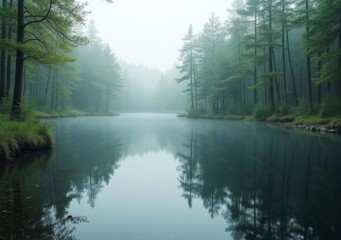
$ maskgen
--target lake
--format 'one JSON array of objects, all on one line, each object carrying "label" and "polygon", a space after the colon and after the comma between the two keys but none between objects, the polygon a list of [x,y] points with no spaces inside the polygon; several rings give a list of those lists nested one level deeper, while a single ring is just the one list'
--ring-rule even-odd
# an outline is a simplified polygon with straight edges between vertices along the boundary
[{"label": "lake", "polygon": [[270,124],[254,122],[182,119],[170,114],[123,114],[118,117],[88,117],[48,120],[55,134],[55,143],[52,150],[24,156],[21,163],[0,170],[0,239],[75,239],[162,240],[175,239],[179,240],[266,239],[341,239],[341,138],[337,137],[290,131]]}]

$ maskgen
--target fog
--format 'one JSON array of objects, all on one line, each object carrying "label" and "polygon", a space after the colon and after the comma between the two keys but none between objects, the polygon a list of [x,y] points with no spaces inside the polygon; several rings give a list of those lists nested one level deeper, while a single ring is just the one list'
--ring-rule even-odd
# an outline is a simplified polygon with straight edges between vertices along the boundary
[{"label": "fog", "polygon": [[170,70],[163,72],[156,69],[150,69],[142,65],[128,64],[125,62],[120,62],[123,81],[123,87],[117,95],[112,104],[113,109],[120,112],[160,112],[164,113],[175,112],[181,112],[188,107],[188,95],[183,92],[186,84],[177,84],[176,79],[180,78],[178,71],[175,67]]},{"label": "fog", "polygon": [[192,24],[196,32],[200,31],[212,12],[219,16],[223,20],[227,18],[227,10],[230,6],[233,0],[130,0],[114,0],[114,4],[109,4],[103,0],[89,0],[88,8],[91,12],[88,19],[94,21],[101,37],[103,41],[108,43],[117,57],[131,64],[143,65],[150,68],[155,68],[164,71],[169,69],[176,63],[182,43],[182,38],[187,31],[190,24]]}]

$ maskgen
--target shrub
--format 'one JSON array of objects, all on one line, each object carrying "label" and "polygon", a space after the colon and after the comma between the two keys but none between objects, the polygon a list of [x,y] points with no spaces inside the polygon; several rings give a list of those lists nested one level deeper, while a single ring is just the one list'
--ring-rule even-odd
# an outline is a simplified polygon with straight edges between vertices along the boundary
[{"label": "shrub", "polygon": [[296,112],[297,114],[302,116],[303,115],[309,115],[311,112],[309,108],[309,105],[307,101],[302,97],[303,98],[300,98],[298,102],[298,106],[296,108]]},{"label": "shrub", "polygon": [[290,113],[290,109],[288,104],[284,102],[281,102],[278,107],[278,110],[277,111],[280,116],[288,115]]},{"label": "shrub", "polygon": [[341,102],[340,98],[334,98],[330,96],[324,99],[320,105],[320,109],[319,113],[320,117],[329,117],[336,116],[341,114]]},{"label": "shrub", "polygon": [[0,105],[0,113],[5,114],[9,114],[11,110],[12,102],[12,96],[7,97],[9,98],[4,99],[3,103],[1,104]]},{"label": "shrub", "polygon": [[204,114],[205,114],[205,110],[203,109],[188,109],[187,112],[187,116],[190,117],[195,118],[199,117]]},{"label": "shrub", "polygon": [[270,116],[270,111],[265,107],[267,106],[261,105],[260,104],[256,106],[254,110],[254,115],[255,119],[263,121],[268,117]]}]

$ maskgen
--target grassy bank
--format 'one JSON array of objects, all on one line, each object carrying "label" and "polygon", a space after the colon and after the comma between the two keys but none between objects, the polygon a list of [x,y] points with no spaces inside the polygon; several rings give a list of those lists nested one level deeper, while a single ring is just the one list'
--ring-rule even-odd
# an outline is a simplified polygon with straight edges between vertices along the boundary
[{"label": "grassy bank", "polygon": [[47,124],[36,120],[32,120],[28,121],[20,122],[9,121],[7,116],[3,115],[0,115],[0,161],[12,159],[16,156],[23,153],[43,149],[50,148],[52,144],[53,140],[52,134]]},{"label": "grassy bank", "polygon": [[[12,159],[21,154],[33,151],[49,148],[51,147],[53,140],[51,130],[47,124],[36,119],[47,118],[62,118],[69,117],[92,116],[117,116],[119,113],[109,112],[85,112],[73,110],[56,112],[44,112],[36,111],[32,108],[24,111],[24,118],[26,120],[15,122],[17,121],[9,121],[8,114],[0,114],[0,161]],[[6,112],[5,110],[0,112]]]},{"label": "grassy bank", "polygon": [[180,113],[176,116],[180,117],[193,118],[209,119],[224,120],[236,120],[240,121],[245,120],[263,121],[268,122],[281,123],[286,124],[283,126],[294,128],[298,128],[305,129],[311,131],[316,131],[318,132],[323,131],[333,133],[341,133],[341,116],[331,117],[321,117],[317,115],[308,115],[304,116],[294,115],[283,115],[285,116],[274,115],[268,116],[260,119],[252,115],[225,115],[203,114],[196,114],[192,115],[187,113]]},{"label": "grassy bank", "polygon": [[74,110],[70,110],[66,111],[59,111],[47,112],[35,111],[34,116],[36,118],[62,118],[71,117],[90,116],[118,116],[119,114],[115,112],[86,112]]}]

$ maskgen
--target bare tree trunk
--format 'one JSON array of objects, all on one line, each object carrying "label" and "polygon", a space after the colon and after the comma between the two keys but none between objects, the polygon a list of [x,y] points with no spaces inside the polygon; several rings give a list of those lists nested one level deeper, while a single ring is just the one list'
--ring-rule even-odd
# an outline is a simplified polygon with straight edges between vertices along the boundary
[{"label": "bare tree trunk", "polygon": [[[341,78],[339,77],[336,82],[336,95],[337,97],[341,97]],[[339,13],[339,28],[338,45],[338,49],[341,50],[341,13]],[[338,62],[339,70],[341,66],[341,56],[339,56]]]},{"label": "bare tree trunk", "polygon": [[[270,3],[268,11],[269,13],[269,50],[269,73],[272,73],[273,71],[273,57],[272,36],[272,32],[271,34],[272,28],[272,0],[270,2]],[[269,81],[269,108],[271,112],[274,112],[275,109],[274,104],[274,93],[273,78],[271,77]]]},{"label": "bare tree trunk", "polygon": [[50,107],[51,111],[54,109],[55,93],[56,89],[55,91],[56,86],[55,88],[55,84],[56,78],[55,80],[56,76],[56,72],[54,70],[54,74],[52,80],[51,96],[51,103]]},{"label": "bare tree trunk", "polygon": [[[278,79],[276,76],[274,79],[276,89],[277,99],[278,102],[281,102],[281,97],[280,86],[278,80]],[[274,50],[272,51],[273,57],[273,66],[274,72],[277,72],[276,60],[275,57]]]},{"label": "bare tree trunk", "polygon": [[[14,90],[12,107],[11,112],[11,119],[16,120],[20,120],[21,110],[22,94],[23,84],[24,62],[24,53],[19,47],[16,52],[16,64],[15,79]],[[18,8],[17,31],[17,44],[22,45],[24,41],[24,0],[18,0]]]},{"label": "bare tree trunk", "polygon": [[198,109],[198,101],[197,86],[197,78],[196,74],[195,67],[193,67],[193,74],[194,82],[194,86],[195,94],[194,92],[195,96],[195,108]]},{"label": "bare tree trunk", "polygon": [[[257,76],[257,64],[256,60],[257,56],[257,46],[256,48],[257,42],[257,11],[255,11],[254,16],[254,32],[255,36],[254,43],[255,44],[254,49],[254,55],[255,59],[254,60],[254,86],[256,86],[257,86],[258,81]],[[256,105],[258,102],[258,97],[257,88],[255,87],[254,90],[254,104]]]},{"label": "bare tree trunk", "polygon": [[285,22],[286,37],[287,49],[288,58],[291,75],[292,81],[292,86],[293,102],[294,106],[297,106],[298,104],[297,92],[296,87],[296,82],[295,75],[292,62],[290,48],[289,35],[288,31],[287,22]]},{"label": "bare tree trunk", "polygon": [[[321,83],[318,83],[317,88],[317,102],[319,105],[322,101],[322,88]],[[319,78],[321,76],[321,72],[322,64],[321,60],[319,58],[318,65],[318,74]],[[321,57],[321,53],[317,54],[320,56],[318,57]]]},{"label": "bare tree trunk", "polygon": [[[8,54],[7,57],[7,71],[6,79],[7,77],[6,88],[6,95],[8,98],[10,94],[11,82],[11,74],[12,58],[10,54]],[[8,39],[11,40],[12,38],[12,23],[9,23],[8,26]],[[10,10],[13,6],[13,0],[10,0]]]},{"label": "bare tree trunk", "polygon": [[48,76],[46,85],[45,92],[44,102],[47,103],[48,92],[50,85],[51,71],[50,67],[48,70]]},{"label": "bare tree trunk", "polygon": [[286,68],[286,64],[285,47],[285,24],[286,20],[285,13],[285,0],[282,0],[282,12],[283,16],[282,25],[282,62],[283,80],[284,98],[284,100],[286,104],[288,103],[287,90],[287,81]]},{"label": "bare tree trunk", "polygon": [[[6,52],[4,48],[1,48],[1,57],[0,76],[0,103],[2,103],[6,97]],[[2,23],[1,38],[2,40],[6,39],[6,29],[7,27],[6,18],[4,15],[2,18]],[[2,3],[2,7],[6,12],[7,4],[7,0],[3,0]]]},{"label": "bare tree trunk", "polygon": [[[309,54],[310,49],[308,45],[307,50],[307,71],[307,85],[309,109],[310,112],[312,109],[312,94],[311,77],[311,61],[310,52]],[[309,18],[309,12],[308,14],[309,6],[309,0],[305,0],[306,12],[306,32],[309,32],[309,22],[308,24]],[[309,37],[307,40],[307,44],[309,44]]]}]

